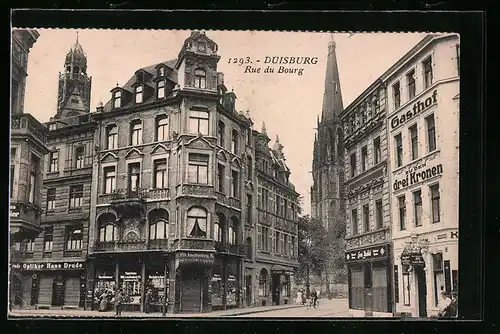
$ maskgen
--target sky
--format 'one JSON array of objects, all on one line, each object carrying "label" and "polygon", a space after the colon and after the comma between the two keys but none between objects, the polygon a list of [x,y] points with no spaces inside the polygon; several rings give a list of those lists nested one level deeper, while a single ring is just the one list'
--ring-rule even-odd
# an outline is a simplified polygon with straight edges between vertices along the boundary
[{"label": "sky", "polygon": [[[263,121],[272,144],[278,134],[291,174],[290,179],[302,197],[303,214],[310,214],[310,193],[313,143],[317,116],[321,114],[328,42],[333,38],[337,44],[336,51],[344,109],[384,72],[424,37],[427,33],[336,33],[257,31],[217,31],[205,30],[206,35],[218,44],[219,61],[217,70],[224,73],[225,85],[229,90],[233,89],[237,97],[236,110],[249,111],[255,129],[261,131]],[[137,69],[171,59],[175,59],[190,31],[182,30],[93,30],[78,30],[78,39],[88,58],[88,74],[92,76],[91,113],[100,101],[106,103],[111,97],[110,90],[118,84],[123,86]],[[76,40],[77,30],[69,29],[38,29],[40,36],[29,53],[25,106],[25,112],[30,113],[42,122],[48,121],[56,112],[57,100],[58,72],[63,71],[65,55]],[[277,73],[280,65],[273,65],[276,73],[264,73],[266,56],[317,57],[317,64],[295,65],[284,65],[285,67],[303,68],[302,75],[295,73]],[[245,73],[246,65],[230,63],[230,58],[250,58],[253,68],[261,67],[260,73]]]}]

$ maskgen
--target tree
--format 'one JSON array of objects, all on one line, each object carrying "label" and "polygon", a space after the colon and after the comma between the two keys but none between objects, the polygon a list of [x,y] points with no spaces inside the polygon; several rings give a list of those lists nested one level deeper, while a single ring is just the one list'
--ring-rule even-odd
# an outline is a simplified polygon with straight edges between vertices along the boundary
[{"label": "tree", "polygon": [[330,250],[328,234],[319,220],[312,219],[308,215],[299,217],[298,222],[298,243],[299,267],[297,273],[297,278],[306,282],[307,296],[309,295],[309,278],[311,273],[318,276],[323,272],[329,256]]}]

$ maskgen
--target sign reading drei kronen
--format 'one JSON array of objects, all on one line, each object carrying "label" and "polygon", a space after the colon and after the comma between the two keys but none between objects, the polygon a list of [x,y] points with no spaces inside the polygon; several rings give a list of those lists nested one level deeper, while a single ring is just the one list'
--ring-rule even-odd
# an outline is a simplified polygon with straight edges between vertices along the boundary
[{"label": "sign reading drei kronen", "polygon": [[431,167],[421,171],[412,171],[406,174],[406,177],[402,179],[396,179],[393,184],[393,190],[396,191],[405,188],[423,181],[430,178],[443,174],[443,168],[442,164],[438,164],[438,165]]}]

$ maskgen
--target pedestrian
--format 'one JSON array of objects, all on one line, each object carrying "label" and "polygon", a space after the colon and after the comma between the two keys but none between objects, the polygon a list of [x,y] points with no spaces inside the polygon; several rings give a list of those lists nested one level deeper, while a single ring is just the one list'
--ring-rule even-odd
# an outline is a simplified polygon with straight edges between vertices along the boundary
[{"label": "pedestrian", "polygon": [[438,303],[439,312],[438,315],[440,317],[446,318],[451,316],[450,307],[452,300],[447,292],[443,290],[440,295],[440,299]]},{"label": "pedestrian", "polygon": [[99,311],[101,312],[105,312],[107,308],[108,304],[108,301],[106,292],[104,292],[100,295],[99,300]]},{"label": "pedestrian", "polygon": [[297,293],[296,302],[296,304],[299,304],[299,306],[302,302],[302,293],[300,289]]},{"label": "pedestrian", "polygon": [[151,313],[152,296],[152,292],[151,289],[148,289],[145,296],[145,313]]},{"label": "pedestrian", "polygon": [[115,302],[116,316],[117,316],[121,315],[121,311],[123,299],[124,298],[123,294],[123,290],[121,289],[120,288],[115,297]]},{"label": "pedestrian", "polygon": [[306,298],[306,294],[304,290],[302,290],[302,303],[304,306],[307,302]]}]

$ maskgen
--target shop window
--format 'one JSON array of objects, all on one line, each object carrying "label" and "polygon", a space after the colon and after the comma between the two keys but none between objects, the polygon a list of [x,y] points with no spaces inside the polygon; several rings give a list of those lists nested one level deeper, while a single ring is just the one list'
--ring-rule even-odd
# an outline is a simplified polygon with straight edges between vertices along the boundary
[{"label": "shop window", "polygon": [[281,289],[281,297],[288,298],[290,298],[291,295],[290,290],[290,279],[289,275],[281,275],[280,287]]},{"label": "shop window", "polygon": [[79,146],[75,148],[75,168],[83,168],[84,166],[84,148],[83,146]]},{"label": "shop window", "polygon": [[432,259],[434,279],[434,302],[435,306],[438,306],[441,291],[444,291],[445,285],[445,279],[443,267],[443,258],[442,253],[432,254]]},{"label": "shop window", "polygon": [[167,170],[167,159],[160,159],[154,161],[154,188],[159,189],[163,189],[168,187]]},{"label": "shop window", "polygon": [[165,93],[165,80],[159,80],[157,84],[157,97],[158,99],[162,99],[165,98],[166,94]]},{"label": "shop window", "polygon": [[414,204],[414,212],[415,226],[417,227],[422,226],[422,203],[421,190],[416,190],[418,191],[413,192]]},{"label": "shop window", "polygon": [[365,287],[364,278],[364,272],[363,267],[356,265],[349,268],[350,278],[350,282],[351,282],[349,291],[350,293],[350,308],[355,309],[360,309],[360,310],[365,308],[364,299],[364,291]]},{"label": "shop window", "polygon": [[115,191],[116,187],[116,171],[114,166],[104,167],[104,190],[103,188],[104,194],[109,194]]},{"label": "shop window", "polygon": [[116,125],[111,125],[106,128],[107,145],[107,149],[109,150],[116,149],[118,146],[117,138],[118,134],[118,129]]},{"label": "shop window", "polygon": [[433,81],[433,71],[432,67],[433,67],[432,61],[432,57],[430,56],[422,62],[424,77],[424,89],[425,89],[432,85]]},{"label": "shop window", "polygon": [[190,121],[189,125],[189,129],[191,133],[206,135],[208,135],[209,129],[209,115],[207,111],[202,111],[190,110],[189,121]]},{"label": "shop window", "polygon": [[221,147],[225,147],[225,124],[224,122],[219,120],[217,126],[217,144]]},{"label": "shop window", "polygon": [[142,143],[142,123],[140,120],[136,120],[131,122],[130,127],[130,145],[134,146],[143,144]]},{"label": "shop window", "polygon": [[431,202],[432,222],[435,223],[440,222],[440,193],[439,184],[437,184],[430,186],[431,200]]},{"label": "shop window", "polygon": [[432,151],[436,150],[436,141],[435,122],[434,115],[430,115],[424,120],[426,120],[427,134],[427,138],[428,152],[432,152]]},{"label": "shop window", "polygon": [[410,139],[411,149],[412,160],[414,160],[418,158],[418,134],[417,125],[415,124],[409,128],[410,135]]},{"label": "shop window", "polygon": [[188,210],[187,217],[187,229],[189,237],[199,237],[203,238],[207,236],[207,211],[203,208],[198,207],[194,207]]},{"label": "shop window", "polygon": [[44,231],[44,252],[52,252],[53,248],[53,227],[46,227]]},{"label": "shop window", "polygon": [[47,190],[46,205],[46,210],[48,211],[53,210],[55,209],[56,197],[56,188],[51,188]]},{"label": "shop window", "polygon": [[381,156],[382,156],[381,152],[381,148],[380,137],[376,137],[373,142],[374,154],[374,164],[379,164],[377,163],[381,162]]},{"label": "shop window", "polygon": [[83,185],[75,185],[70,187],[69,195],[70,199],[69,206],[71,208],[78,208],[82,206],[83,204]]},{"label": "shop window", "polygon": [[401,104],[401,98],[400,93],[401,95],[400,88],[400,84],[398,80],[392,87],[393,91],[393,95],[394,107],[395,110],[399,108]]},{"label": "shop window", "polygon": [[205,154],[189,153],[188,174],[188,183],[204,184],[208,184],[208,168],[209,156]]},{"label": "shop window", "polygon": [[118,239],[118,230],[116,226],[114,224],[108,223],[100,228],[99,231],[99,241],[102,242],[110,242],[117,241]]},{"label": "shop window", "polygon": [[413,99],[414,98],[416,94],[415,77],[415,71],[413,68],[406,76],[407,80],[408,90],[408,96],[409,100]]},{"label": "shop window", "polygon": [[161,142],[167,140],[168,136],[168,118],[165,114],[156,118],[156,141]]},{"label": "shop window", "polygon": [[396,150],[396,167],[398,167],[402,166],[403,162],[403,147],[402,136],[403,135],[399,134],[394,137],[394,138]]},{"label": "shop window", "polygon": [[77,226],[79,227],[71,227],[67,228],[66,233],[67,233],[66,238],[66,249],[69,250],[81,250],[83,247],[83,239],[82,226]]},{"label": "shop window", "polygon": [[405,306],[409,306],[411,305],[410,298],[410,275],[403,267],[403,271],[404,271],[402,275],[403,283],[403,302]]},{"label": "shop window", "polygon": [[400,230],[405,230],[406,228],[406,206],[405,195],[398,197],[398,201],[399,217],[399,226]]},{"label": "shop window", "polygon": [[259,297],[264,297],[268,296],[268,274],[266,269],[262,269],[259,276]]},{"label": "shop window", "polygon": [[59,155],[59,151],[54,151],[50,153],[49,158],[49,172],[56,172],[58,171]]}]

